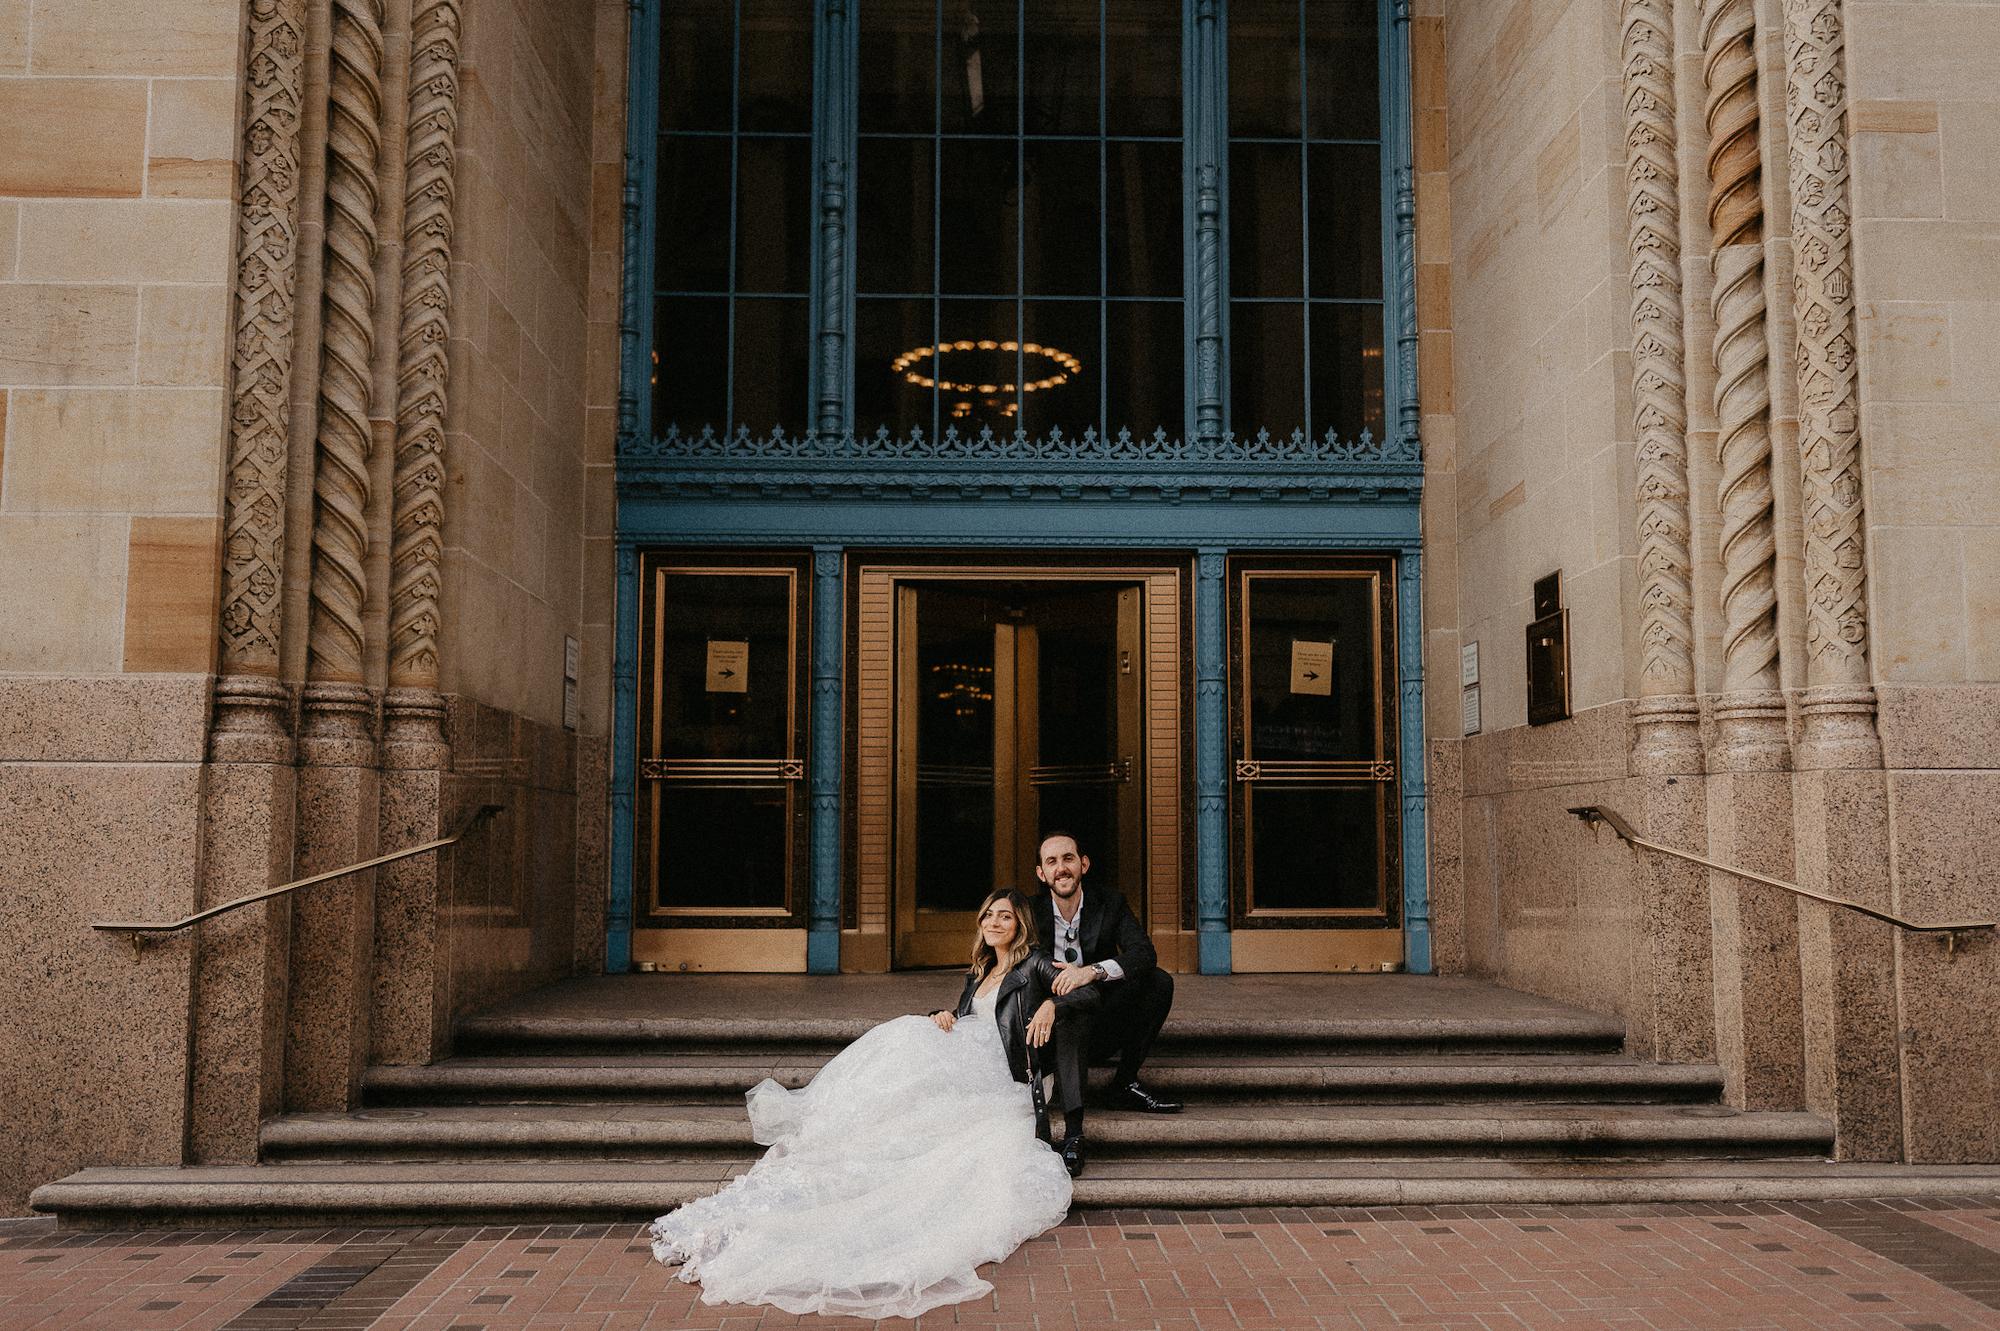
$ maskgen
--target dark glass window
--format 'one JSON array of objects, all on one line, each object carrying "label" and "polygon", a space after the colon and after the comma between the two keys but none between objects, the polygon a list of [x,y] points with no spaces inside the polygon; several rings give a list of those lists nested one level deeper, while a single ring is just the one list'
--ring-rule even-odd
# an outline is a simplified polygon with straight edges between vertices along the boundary
[{"label": "dark glass window", "polygon": [[1175,0],[870,0],[859,7],[855,424],[863,431],[992,427],[996,432],[1104,429],[1181,432],[1183,355],[1181,145],[1181,5]]},{"label": "dark glass window", "polygon": [[655,254],[653,417],[655,430],[747,427],[802,432],[807,422],[812,151],[812,6],[792,0],[673,0],[665,6],[661,57],[659,202]]},{"label": "dark glass window", "polygon": [[[854,299],[852,417],[858,430],[1118,430],[1183,432],[1187,387],[1184,287],[1194,231],[1184,204],[1184,4],[1173,0],[862,0],[848,9],[855,23],[853,212],[854,264],[831,299]],[[1379,0],[1230,0],[1226,7],[1227,423],[1239,436],[1384,432],[1384,259]],[[654,427],[805,429],[813,354],[814,4],[806,0],[665,0],[661,70],[653,405]]]},{"label": "dark glass window", "polygon": [[1384,431],[1383,356],[1383,246],[1377,0],[1231,0],[1228,11],[1231,426],[1239,436],[1333,433],[1343,439]]}]

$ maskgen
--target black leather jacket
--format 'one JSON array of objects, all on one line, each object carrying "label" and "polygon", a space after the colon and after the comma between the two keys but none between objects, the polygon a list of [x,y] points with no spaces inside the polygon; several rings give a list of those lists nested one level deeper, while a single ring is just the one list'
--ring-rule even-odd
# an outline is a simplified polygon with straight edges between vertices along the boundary
[{"label": "black leather jacket", "polygon": [[[1047,953],[1036,950],[1010,971],[1000,985],[994,1014],[1014,1079],[1025,1084],[1029,1079],[1026,1028],[1028,1021],[1044,1000],[1052,998],[1061,1007],[1085,991],[1077,990],[1068,995],[1054,996],[1051,987],[1057,971]],[[953,1015],[960,1020],[971,1014],[978,979],[968,973]]]}]

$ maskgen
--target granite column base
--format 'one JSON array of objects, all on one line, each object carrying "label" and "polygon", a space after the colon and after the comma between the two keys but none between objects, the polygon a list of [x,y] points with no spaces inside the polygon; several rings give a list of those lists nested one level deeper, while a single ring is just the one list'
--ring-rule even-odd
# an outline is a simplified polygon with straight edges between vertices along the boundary
[{"label": "granite column base", "polygon": [[[1736,1107],[1759,1109],[1797,1108],[1804,1104],[1802,1026],[1796,898],[1782,890],[1718,872],[1708,873],[1713,955],[1717,1057],[1724,1070],[1727,1101]],[[1792,775],[1785,771],[1712,772],[1706,790],[1709,858],[1787,881],[1792,878]]]},{"label": "granite column base", "polygon": [[[291,898],[283,897],[237,909],[199,925],[193,1012],[189,1155],[194,1163],[255,1163],[260,1120],[280,1109],[283,1099]],[[200,906],[204,909],[278,885],[292,877],[296,771],[289,763],[215,762],[208,767],[203,810],[203,874]]]},{"label": "granite column base", "polygon": [[[1892,1161],[1904,1158],[1904,1142],[1897,992],[1898,960],[1895,927],[1840,908],[1804,900],[1799,907],[1807,1106],[1835,1122],[1837,1157],[1846,1160]],[[1795,819],[1799,882],[1804,888],[1885,910],[1895,910],[1890,870],[1889,813],[1885,776],[1880,769],[1800,771],[1795,778]]]}]

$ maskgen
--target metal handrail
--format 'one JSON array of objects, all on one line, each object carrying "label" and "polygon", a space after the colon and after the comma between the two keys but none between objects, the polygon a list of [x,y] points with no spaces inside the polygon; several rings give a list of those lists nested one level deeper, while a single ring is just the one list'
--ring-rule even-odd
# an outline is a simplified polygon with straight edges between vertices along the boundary
[{"label": "metal handrail", "polygon": [[1824,894],[1761,874],[1727,865],[1687,851],[1655,842],[1639,836],[1625,819],[1614,810],[1598,805],[1570,807],[1567,812],[1592,826],[1601,823],[1611,827],[1618,837],[1629,844],[1783,890],[1801,897],[1850,910],[1912,932],[1948,934],[1948,944],[1955,948],[1958,933],[1999,928],[2000,920],[1966,920],[1919,923],[1851,900]]},{"label": "metal handrail", "polygon": [[243,906],[266,900],[310,886],[455,844],[473,831],[476,826],[505,809],[505,805],[485,804],[469,814],[450,835],[356,863],[330,870],[238,898],[173,921],[94,921],[88,927],[98,931],[128,934],[136,947],[144,941],[142,934],[178,931]]}]

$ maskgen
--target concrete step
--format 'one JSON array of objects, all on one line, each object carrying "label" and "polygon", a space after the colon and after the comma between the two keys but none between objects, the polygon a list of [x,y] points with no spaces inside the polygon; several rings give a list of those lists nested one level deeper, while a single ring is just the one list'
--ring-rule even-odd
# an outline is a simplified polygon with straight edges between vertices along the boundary
[{"label": "concrete step", "polygon": [[[1393,1102],[1680,1103],[1718,1100],[1722,1090],[1721,1069],[1707,1065],[1659,1065],[1612,1055],[1524,1055],[1503,1060],[1462,1056],[1413,1056],[1394,1060],[1361,1056],[1264,1055],[1208,1058],[1160,1056],[1146,1065],[1147,1084],[1165,1094],[1198,1103],[1349,1104]],[[371,1107],[489,1104],[736,1104],[752,1085],[768,1077],[794,1089],[812,1079],[826,1058],[809,1054],[688,1054],[583,1057],[462,1057],[427,1066],[373,1067],[364,1076],[364,1101]],[[1102,1068],[1093,1075],[1097,1085],[1108,1085],[1112,1072]]]},{"label": "concrete step", "polygon": [[[37,1189],[30,1204],[72,1229],[206,1228],[420,1224],[638,1222],[717,1189],[741,1167],[727,1162],[576,1161],[506,1165],[368,1163],[87,1169]],[[1075,1190],[1075,1207],[1177,1209],[1314,1206],[1619,1204],[1809,1200],[1867,1197],[1985,1197],[2000,1191],[2000,1167],[1873,1165],[1816,1161],[1574,1162],[1436,1161],[1224,1162],[1160,1159],[1093,1162]]]},{"label": "concrete step", "polygon": [[[1093,1113],[1089,1128],[1093,1155],[1107,1159],[1153,1155],[1241,1160],[1651,1158],[1749,1159],[1820,1156],[1832,1149],[1830,1125],[1811,1114],[1736,1111],[1717,1105],[1363,1105],[1196,1106],[1177,1116]],[[659,1160],[754,1157],[758,1152],[741,1106],[667,1105],[498,1105],[384,1109],[284,1116],[267,1121],[259,1135],[265,1160],[516,1160],[568,1158]]]},{"label": "concrete step", "polygon": [[[1281,1054],[1340,1055],[1607,1054],[1622,1049],[1623,1027],[1614,1019],[1573,1009],[1480,1015],[1474,1010],[1462,1015],[1366,1015],[1304,1018],[1256,1015],[1172,1018],[1155,1049],[1160,1056]],[[455,1027],[454,1051],[461,1056],[567,1056],[699,1052],[831,1055],[881,1021],[881,1017],[840,1015],[787,1017],[603,1015],[560,1015],[505,1011],[466,1018]]]}]

